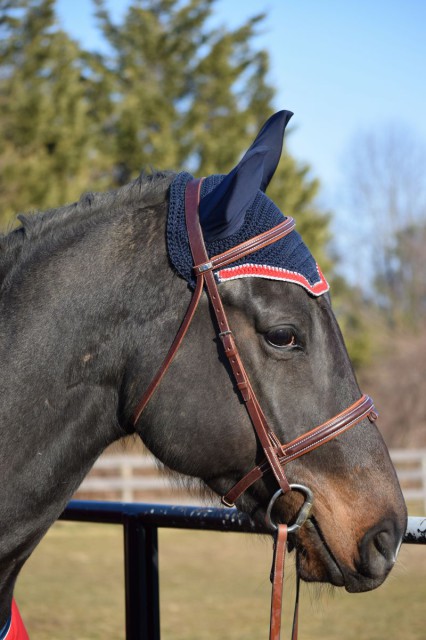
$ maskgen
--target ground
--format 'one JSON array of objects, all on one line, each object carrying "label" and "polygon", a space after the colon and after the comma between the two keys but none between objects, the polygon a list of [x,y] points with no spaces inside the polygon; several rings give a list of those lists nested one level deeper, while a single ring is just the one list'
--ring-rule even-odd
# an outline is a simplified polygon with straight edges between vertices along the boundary
[{"label": "ground", "polygon": [[[160,567],[162,640],[258,640],[267,636],[268,628],[270,585],[268,579],[271,560],[271,544],[269,539],[251,535],[193,531],[161,530],[159,539]],[[124,597],[122,555],[122,531],[120,526],[59,522],[53,527],[27,564],[19,580],[16,596],[32,640],[119,640],[124,638]],[[387,582],[375,592],[355,595],[336,590],[331,595],[329,590],[303,585],[300,624],[300,637],[306,640],[384,640],[423,640],[425,636],[426,566],[426,551],[424,547],[404,545],[398,563]],[[285,585],[284,618],[288,623],[294,594],[294,570],[290,562]]]}]

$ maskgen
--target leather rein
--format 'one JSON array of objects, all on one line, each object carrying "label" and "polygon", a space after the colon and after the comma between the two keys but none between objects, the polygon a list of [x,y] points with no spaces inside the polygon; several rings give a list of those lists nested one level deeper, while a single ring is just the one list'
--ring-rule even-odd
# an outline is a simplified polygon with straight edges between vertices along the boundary
[{"label": "leather rein", "polygon": [[[194,263],[194,272],[196,276],[196,285],[192,298],[177,334],[162,364],[140,400],[131,419],[134,427],[169,367],[187,332],[205,288],[217,322],[218,334],[229,362],[236,384],[243,399],[255,432],[264,452],[265,460],[248,472],[221,500],[226,507],[233,507],[236,500],[255,482],[269,472],[273,473],[279,488],[272,497],[266,513],[266,522],[274,532],[275,538],[273,568],[271,574],[272,588],[270,640],[280,640],[282,592],[285,553],[288,533],[293,533],[300,528],[309,516],[313,501],[312,491],[303,485],[290,484],[284,472],[284,466],[289,462],[311,451],[354,426],[367,417],[373,423],[377,417],[373,402],[370,397],[365,394],[341,413],[286,444],[282,444],[268,424],[251,384],[239,354],[236,343],[225,312],[213,271],[238,260],[288,235],[295,227],[295,221],[290,217],[271,229],[211,258],[207,255],[198,213],[202,179],[188,181],[185,194],[185,213],[188,236]],[[271,518],[272,509],[276,499],[292,490],[300,491],[306,500],[291,526],[284,524],[275,525]],[[297,619],[299,583],[297,583],[292,639],[297,638]]]}]

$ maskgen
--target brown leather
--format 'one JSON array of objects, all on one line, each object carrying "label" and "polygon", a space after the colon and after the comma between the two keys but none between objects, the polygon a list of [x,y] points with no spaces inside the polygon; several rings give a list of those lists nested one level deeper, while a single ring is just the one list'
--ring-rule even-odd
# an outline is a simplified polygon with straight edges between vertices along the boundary
[{"label": "brown leather", "polygon": [[278,527],[275,537],[273,555],[273,560],[271,574],[272,591],[271,596],[270,629],[270,640],[280,640],[283,587],[286,547],[287,543],[287,525],[281,523]]},{"label": "brown leather", "polygon": [[132,423],[134,427],[165,374],[173,359],[189,327],[202,294],[203,290],[203,281],[197,281],[196,288],[192,297],[185,316],[172,344],[165,358],[153,379],[140,400],[134,411],[132,418]]},{"label": "brown leather", "polygon": [[196,274],[204,272],[208,270],[215,270],[223,267],[256,251],[260,248],[263,248],[275,242],[289,234],[295,227],[295,223],[293,218],[287,217],[283,222],[269,230],[234,247],[212,258],[205,263],[194,266],[194,270]]},{"label": "brown leather", "polygon": [[[279,524],[274,539],[273,557],[271,573],[270,579],[272,584],[271,599],[270,624],[270,633],[269,640],[279,640],[280,636],[282,612],[283,588],[286,550],[288,534],[288,529],[286,524]],[[294,606],[292,632],[291,640],[297,640],[298,636],[298,615],[299,611],[300,579],[297,574],[296,585],[296,593]]]},{"label": "brown leather", "polygon": [[[336,416],[287,444],[280,445],[281,450],[278,456],[281,465],[284,465],[318,447],[357,424],[367,417],[373,422],[377,417],[373,402],[370,397],[364,394],[361,398],[345,410]],[[224,497],[222,501],[227,505],[233,504],[250,486],[270,470],[268,462],[265,461],[248,472]]]},{"label": "brown leather", "polygon": [[[278,449],[270,437],[270,430],[251,386],[238,352],[212,271],[208,269],[197,273],[197,280],[203,279],[208,293],[212,308],[216,318],[225,353],[228,359],[238,387],[241,393],[254,428],[279,487],[286,493],[289,489],[289,484],[278,458]],[[185,211],[188,236],[193,258],[195,264],[203,264],[209,262],[199,221],[198,212],[199,195],[202,180],[193,180],[188,183],[185,195]],[[256,251],[263,244],[251,242],[252,252]],[[247,253],[247,245],[243,250]],[[270,238],[265,238],[266,243]]]}]

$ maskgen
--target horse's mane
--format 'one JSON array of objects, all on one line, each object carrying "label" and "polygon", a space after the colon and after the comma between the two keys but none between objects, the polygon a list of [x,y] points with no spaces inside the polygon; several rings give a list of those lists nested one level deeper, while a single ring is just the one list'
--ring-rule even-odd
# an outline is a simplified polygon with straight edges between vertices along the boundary
[{"label": "horse's mane", "polygon": [[43,211],[35,212],[28,216],[20,213],[17,217],[21,225],[8,233],[0,236],[0,286],[9,269],[16,261],[24,247],[29,245],[33,246],[38,241],[52,239],[59,233],[73,233],[78,228],[83,232],[88,228],[99,223],[99,213],[108,216],[115,215],[118,210],[140,208],[164,202],[169,184],[175,174],[171,172],[154,172],[149,174],[143,172],[133,181],[117,189],[102,193],[84,193],[77,202],[56,208]]}]

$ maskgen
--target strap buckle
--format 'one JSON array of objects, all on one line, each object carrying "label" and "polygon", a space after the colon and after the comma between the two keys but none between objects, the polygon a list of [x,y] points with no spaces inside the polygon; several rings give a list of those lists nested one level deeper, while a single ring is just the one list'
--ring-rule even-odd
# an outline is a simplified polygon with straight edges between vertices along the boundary
[{"label": "strap buckle", "polygon": [[207,271],[211,270],[213,267],[213,263],[210,261],[196,266],[195,265],[194,269],[196,272],[196,273],[200,274]]},{"label": "strap buckle", "polygon": [[226,507],[231,508],[235,507],[235,504],[227,501],[226,498],[226,496],[222,496],[221,499],[222,504]]}]

